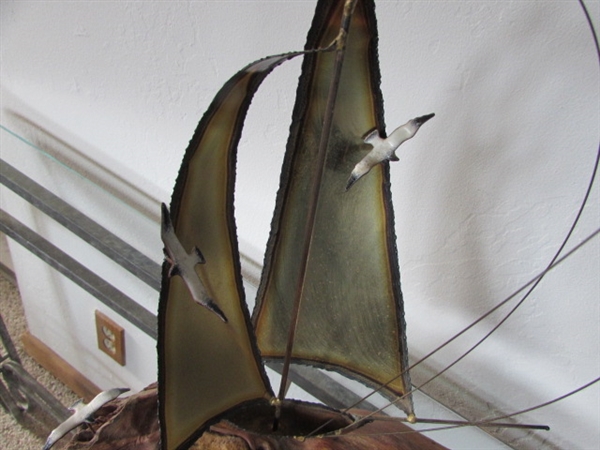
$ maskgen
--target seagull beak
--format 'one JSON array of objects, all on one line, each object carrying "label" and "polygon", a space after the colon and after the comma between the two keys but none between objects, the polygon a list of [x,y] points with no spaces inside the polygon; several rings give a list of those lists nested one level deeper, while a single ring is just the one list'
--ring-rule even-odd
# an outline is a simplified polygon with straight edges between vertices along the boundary
[{"label": "seagull beak", "polygon": [[416,126],[419,127],[433,117],[434,117],[435,114],[433,113],[427,115],[418,117],[414,119],[413,119]]}]

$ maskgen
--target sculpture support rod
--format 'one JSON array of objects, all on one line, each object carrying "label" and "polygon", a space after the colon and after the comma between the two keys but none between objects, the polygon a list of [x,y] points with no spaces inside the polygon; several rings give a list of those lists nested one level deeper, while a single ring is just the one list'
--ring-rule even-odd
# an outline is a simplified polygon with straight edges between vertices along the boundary
[{"label": "sculpture support rod", "polygon": [[[348,31],[353,11],[357,0],[346,0],[339,34],[336,39],[336,51],[332,79],[330,84],[317,156],[317,165],[314,176],[315,177],[309,197],[309,208],[304,233],[304,241],[303,252],[301,256],[301,266],[293,306],[291,323],[289,331],[279,392],[277,397],[280,402],[285,395],[293,346],[305,282],[307,265],[312,243],[313,233],[327,151],[338,89],[344,57]],[[277,428],[277,423],[281,408],[277,407],[274,428]]]}]

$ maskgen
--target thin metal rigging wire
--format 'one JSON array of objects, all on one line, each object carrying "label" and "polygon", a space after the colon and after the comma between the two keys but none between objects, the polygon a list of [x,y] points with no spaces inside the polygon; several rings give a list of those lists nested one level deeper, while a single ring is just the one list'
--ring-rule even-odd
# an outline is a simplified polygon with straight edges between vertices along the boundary
[{"label": "thin metal rigging wire", "polygon": [[461,424],[419,430],[415,430],[394,432],[374,433],[373,435],[386,435],[407,434],[439,431],[457,428],[462,428],[468,426],[494,426],[495,421],[506,419],[548,406],[554,403],[556,403],[580,392],[585,389],[600,381],[600,377],[599,377],[569,392],[551,400],[538,405],[521,410],[516,412],[474,422],[468,422]]}]

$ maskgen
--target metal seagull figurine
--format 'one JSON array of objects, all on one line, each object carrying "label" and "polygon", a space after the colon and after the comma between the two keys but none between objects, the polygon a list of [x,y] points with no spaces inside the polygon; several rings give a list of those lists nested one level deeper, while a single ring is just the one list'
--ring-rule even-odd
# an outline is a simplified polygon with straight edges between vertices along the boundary
[{"label": "metal seagull figurine", "polygon": [[165,251],[167,258],[171,265],[168,275],[170,277],[177,275],[181,277],[195,302],[213,312],[226,324],[227,320],[225,315],[219,307],[208,295],[195,269],[196,264],[204,264],[205,260],[200,250],[196,247],[188,254],[177,237],[174,230],[169,211],[166,205],[162,202],[162,215],[161,238],[165,246]]},{"label": "metal seagull figurine", "polygon": [[118,397],[129,390],[129,388],[114,388],[102,392],[95,397],[86,405],[80,400],[72,406],[69,410],[74,411],[72,415],[51,432],[42,450],[48,450],[59,440],[73,429],[82,424],[91,422],[90,417],[106,403]]},{"label": "metal seagull figurine", "polygon": [[434,117],[434,113],[419,117],[409,121],[396,129],[385,139],[381,138],[377,129],[374,130],[365,137],[364,142],[371,145],[373,148],[354,168],[348,180],[346,187],[346,192],[359,179],[366,174],[377,164],[387,161],[399,161],[396,152],[397,148],[405,141],[413,137],[423,123]]}]

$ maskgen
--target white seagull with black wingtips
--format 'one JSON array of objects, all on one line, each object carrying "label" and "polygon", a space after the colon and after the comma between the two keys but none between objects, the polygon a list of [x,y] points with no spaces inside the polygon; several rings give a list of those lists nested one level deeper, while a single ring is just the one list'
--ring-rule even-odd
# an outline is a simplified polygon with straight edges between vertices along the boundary
[{"label": "white seagull with black wingtips", "polygon": [[163,202],[162,207],[162,215],[161,238],[165,246],[165,251],[167,255],[167,259],[171,265],[168,275],[170,277],[177,275],[181,277],[195,302],[216,314],[223,322],[227,322],[226,316],[216,303],[209,297],[195,269],[196,264],[205,264],[204,257],[198,247],[194,247],[188,255],[175,233],[168,208]]},{"label": "white seagull with black wingtips", "polygon": [[89,423],[92,415],[108,402],[118,397],[129,390],[129,388],[114,388],[102,392],[95,397],[86,405],[81,401],[74,404],[69,410],[74,411],[72,415],[51,432],[42,450],[48,450],[59,440],[76,427],[84,423]]},{"label": "white seagull with black wingtips", "polygon": [[348,180],[346,187],[346,192],[359,179],[366,174],[376,165],[385,161],[397,161],[398,158],[395,152],[400,145],[407,140],[413,137],[421,126],[423,124],[434,116],[434,113],[418,117],[397,128],[385,139],[381,138],[377,129],[374,130],[365,137],[364,142],[371,145],[373,148],[354,168]]}]

